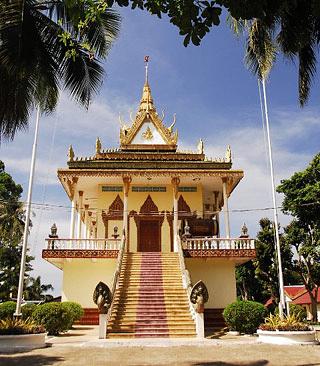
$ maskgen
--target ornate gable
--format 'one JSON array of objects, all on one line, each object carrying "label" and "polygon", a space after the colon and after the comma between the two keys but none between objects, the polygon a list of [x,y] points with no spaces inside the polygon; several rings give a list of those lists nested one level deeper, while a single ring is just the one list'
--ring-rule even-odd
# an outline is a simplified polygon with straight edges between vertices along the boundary
[{"label": "ornate gable", "polygon": [[109,207],[108,212],[109,215],[122,215],[123,213],[124,205],[122,200],[118,194],[115,199]]},{"label": "ornate gable", "polygon": [[191,210],[189,206],[182,195],[181,194],[178,200],[178,209],[179,215],[191,214]]},{"label": "ornate gable", "polygon": [[149,194],[147,198],[141,207],[140,209],[140,213],[158,213],[158,208],[155,204],[150,195]]},{"label": "ornate gable", "polygon": [[142,97],[140,103],[139,109],[131,127],[124,126],[123,124],[120,130],[120,142],[122,150],[137,150],[135,149],[144,150],[171,150],[175,151],[177,147],[177,143],[178,135],[177,131],[173,132],[173,128],[175,123],[175,119],[169,127],[163,125],[164,114],[160,119],[154,105],[150,87],[147,78],[143,88]]}]

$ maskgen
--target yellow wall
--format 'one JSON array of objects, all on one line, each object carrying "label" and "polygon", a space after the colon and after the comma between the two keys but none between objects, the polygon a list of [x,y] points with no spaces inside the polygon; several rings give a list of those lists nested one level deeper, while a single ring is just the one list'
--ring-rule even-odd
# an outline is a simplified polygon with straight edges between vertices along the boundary
[{"label": "yellow wall", "polygon": [[63,266],[63,276],[62,297],[62,301],[74,301],[80,303],[85,308],[91,308],[96,307],[92,299],[93,292],[97,284],[101,281],[107,284],[111,290],[113,276],[116,266],[116,259],[96,259],[96,263],[89,259],[73,259],[69,262],[65,262]]},{"label": "yellow wall", "polygon": [[[139,212],[141,207],[147,198],[149,194],[152,198],[159,211],[172,211],[173,207],[173,189],[171,185],[166,185],[166,192],[132,192],[131,186],[128,197],[128,210]],[[105,236],[105,230],[101,215],[102,210],[109,211],[107,210],[119,193],[119,195],[123,201],[123,192],[102,192],[101,186],[99,186],[98,191],[99,191],[97,205],[99,214],[97,219],[98,223],[98,237],[101,238]],[[197,188],[197,192],[179,192],[179,196],[182,195],[192,211],[196,211],[200,216],[203,209],[202,186],[198,184]],[[170,227],[165,217],[162,225],[161,232],[161,237],[162,251],[166,252],[170,251]],[[130,251],[137,251],[137,228],[134,219],[130,217]],[[120,235],[122,230],[122,221],[109,221],[108,229],[109,237],[112,235],[114,226],[118,226]],[[153,181],[152,186],[162,186]]]},{"label": "yellow wall", "polygon": [[209,300],[205,305],[206,308],[223,308],[232,302],[236,300],[235,264],[231,261],[225,260],[193,258],[185,259],[186,266],[189,271],[193,285],[200,280],[204,281],[209,293]]}]

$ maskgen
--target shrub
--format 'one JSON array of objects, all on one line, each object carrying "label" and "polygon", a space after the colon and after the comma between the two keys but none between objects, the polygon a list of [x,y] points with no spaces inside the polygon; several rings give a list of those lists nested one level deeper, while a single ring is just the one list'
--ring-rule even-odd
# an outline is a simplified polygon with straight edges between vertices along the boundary
[{"label": "shrub", "polygon": [[[295,315],[298,319],[298,320],[302,322],[307,320],[307,313],[306,309],[302,306],[297,304],[290,303],[289,305],[290,311],[290,315]],[[279,314],[279,309],[278,306],[275,310],[275,315]]]},{"label": "shrub", "polygon": [[26,304],[21,307],[22,319],[26,320],[27,319],[32,317],[32,313],[33,313],[37,306],[36,304],[30,303],[28,304]]},{"label": "shrub", "polygon": [[224,319],[230,330],[237,331],[241,333],[252,334],[256,331],[258,327],[263,321],[266,314],[266,310],[263,304],[257,302],[251,301],[236,301],[226,307],[223,313]]},{"label": "shrub", "polygon": [[258,328],[262,330],[273,331],[277,330],[282,331],[303,331],[310,330],[310,329],[308,325],[300,321],[299,313],[298,316],[294,314],[292,314],[281,319],[279,315],[274,315],[270,314],[265,320],[264,324],[259,325],[261,326]]},{"label": "shrub", "polygon": [[38,325],[33,321],[29,319],[25,320],[20,319],[6,318],[8,319],[0,320],[0,334],[3,335],[8,335],[29,334],[33,334],[44,333],[45,331],[44,327],[40,325]]},{"label": "shrub", "polygon": [[12,318],[16,308],[16,303],[13,301],[6,301],[8,302],[1,303],[0,306],[0,319]]},{"label": "shrub", "polygon": [[78,320],[83,316],[84,312],[84,311],[80,304],[79,304],[75,302],[63,302],[62,305],[71,315],[71,321],[69,325],[69,328],[71,328],[74,322]]},{"label": "shrub", "polygon": [[60,303],[54,302],[50,302],[52,303],[47,303],[37,306],[32,315],[32,317],[36,323],[44,326],[49,335],[57,335],[61,332],[64,332],[68,330],[72,321],[72,315],[70,311]]}]

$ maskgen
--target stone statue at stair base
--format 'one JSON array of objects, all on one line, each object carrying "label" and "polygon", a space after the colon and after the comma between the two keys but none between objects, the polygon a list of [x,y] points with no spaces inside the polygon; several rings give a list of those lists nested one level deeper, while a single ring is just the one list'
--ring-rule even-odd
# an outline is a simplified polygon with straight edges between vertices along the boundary
[{"label": "stone statue at stair base", "polygon": [[197,336],[200,338],[204,338],[205,334],[204,333],[204,304],[208,301],[209,297],[208,291],[206,285],[200,280],[194,285],[190,294],[190,300],[193,305],[194,303],[194,305],[196,312],[196,322]]},{"label": "stone statue at stair base", "polygon": [[99,314],[99,337],[100,339],[104,339],[106,338],[107,326],[107,313],[112,301],[112,295],[110,290],[108,286],[104,283],[100,281],[97,285],[94,291],[93,295],[93,299],[94,303],[98,306]]}]

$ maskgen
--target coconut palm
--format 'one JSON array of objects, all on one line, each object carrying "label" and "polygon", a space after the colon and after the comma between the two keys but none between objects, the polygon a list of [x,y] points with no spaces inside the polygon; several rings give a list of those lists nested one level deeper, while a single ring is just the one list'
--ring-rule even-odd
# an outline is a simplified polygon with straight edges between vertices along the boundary
[{"label": "coconut palm", "polygon": [[44,300],[46,297],[46,292],[50,290],[51,291],[53,290],[53,286],[50,284],[42,284],[41,282],[41,278],[42,277],[38,276],[36,278],[30,277],[28,278],[27,283],[26,289],[24,291],[24,299],[27,300]]},{"label": "coconut palm", "polygon": [[311,2],[299,1],[288,3],[286,7],[280,7],[276,15],[252,20],[245,20],[229,18],[233,31],[237,34],[247,33],[245,61],[248,67],[251,71],[261,79],[265,79],[270,71],[276,59],[276,55],[281,52],[287,59],[294,62],[298,59],[298,89],[300,106],[304,106],[308,100],[311,86],[316,70],[317,58],[316,54],[318,45],[320,41],[320,15],[316,16],[315,11]]},{"label": "coconut palm", "polygon": [[110,48],[119,31],[120,19],[119,15],[107,7],[103,0],[84,1],[68,0],[0,0],[0,137],[12,139],[17,131],[28,127],[28,117],[35,106],[39,105],[43,112],[51,112],[56,107],[60,90],[67,89],[74,100],[87,107],[102,83],[104,72],[101,62],[107,55]]}]

